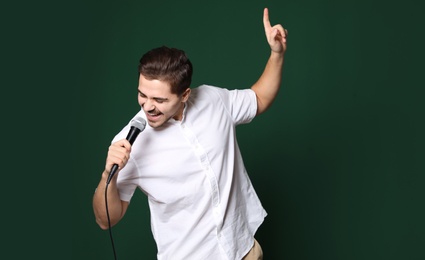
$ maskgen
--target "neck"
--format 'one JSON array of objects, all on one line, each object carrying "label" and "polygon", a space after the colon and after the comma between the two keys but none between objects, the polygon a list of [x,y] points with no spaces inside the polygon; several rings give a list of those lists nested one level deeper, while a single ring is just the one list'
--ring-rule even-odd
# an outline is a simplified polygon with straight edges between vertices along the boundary
[{"label": "neck", "polygon": [[183,114],[185,106],[185,103],[182,103],[180,107],[176,113],[173,117],[173,119],[175,119],[177,121],[181,121],[183,118]]}]

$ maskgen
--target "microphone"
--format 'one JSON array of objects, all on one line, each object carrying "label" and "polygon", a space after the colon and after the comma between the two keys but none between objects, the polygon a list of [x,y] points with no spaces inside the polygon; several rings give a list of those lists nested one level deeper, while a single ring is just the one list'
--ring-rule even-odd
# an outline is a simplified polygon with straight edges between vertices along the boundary
[{"label": "microphone", "polygon": [[[137,117],[133,119],[132,119],[130,123],[131,127],[129,132],[126,138],[129,142],[132,145],[136,139],[139,133],[143,131],[144,130],[146,125],[146,121],[141,117]],[[110,173],[107,180],[107,184],[109,184],[112,178],[115,174],[118,169],[118,165],[114,164],[111,169]]]}]

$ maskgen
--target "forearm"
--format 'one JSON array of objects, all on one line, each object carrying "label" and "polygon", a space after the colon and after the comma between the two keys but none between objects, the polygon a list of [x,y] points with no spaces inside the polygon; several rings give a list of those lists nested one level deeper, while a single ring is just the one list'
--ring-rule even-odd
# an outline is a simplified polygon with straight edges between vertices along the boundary
[{"label": "forearm", "polygon": [[282,77],[282,73],[284,62],[284,53],[282,52],[280,53],[272,51],[264,70],[262,74],[258,80],[251,88],[256,94],[257,98],[257,104],[258,106],[257,111],[257,115],[258,115],[266,111],[271,105],[277,95],[280,88]]},{"label": "forearm", "polygon": [[[93,199],[93,208],[97,224],[103,229],[108,229],[108,222],[106,210],[105,194],[106,184],[108,173],[104,172],[96,190]],[[110,221],[111,226],[115,225],[122,217],[124,213],[123,204],[120,198],[116,184],[117,174],[113,177],[108,186],[107,193],[107,202]]]}]

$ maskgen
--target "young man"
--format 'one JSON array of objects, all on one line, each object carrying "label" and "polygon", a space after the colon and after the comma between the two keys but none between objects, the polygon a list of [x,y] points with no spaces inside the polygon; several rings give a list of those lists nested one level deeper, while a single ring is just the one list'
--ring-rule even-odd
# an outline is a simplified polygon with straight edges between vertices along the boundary
[{"label": "young man", "polygon": [[255,233],[266,215],[246,172],[237,142],[235,129],[237,125],[250,122],[254,117],[266,111],[273,101],[279,90],[286,46],[287,31],[280,25],[271,26],[267,7],[262,14],[266,37],[271,49],[271,55],[260,78],[250,89],[238,90],[230,90],[205,85],[191,89],[192,64],[183,51],[172,48],[162,47],[151,50],[140,59],[139,70],[138,100],[142,109],[134,116],[143,118],[149,123],[132,145],[125,139],[131,124],[125,127],[115,136],[109,149],[104,170],[93,199],[93,207],[97,222],[102,229],[109,228],[105,205],[105,188],[112,166],[117,163],[119,169],[108,185],[107,198],[111,227],[120,221],[128,208],[130,200],[136,188],[140,188],[147,196],[151,213],[151,222],[152,232],[158,248],[158,259],[186,260],[253,259],[262,259],[261,247],[254,238]]}]

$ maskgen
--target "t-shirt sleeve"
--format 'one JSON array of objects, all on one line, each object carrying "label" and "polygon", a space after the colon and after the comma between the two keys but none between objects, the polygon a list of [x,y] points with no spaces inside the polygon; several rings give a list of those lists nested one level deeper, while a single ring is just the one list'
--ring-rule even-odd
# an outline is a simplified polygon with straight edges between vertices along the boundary
[{"label": "t-shirt sleeve", "polygon": [[218,94],[225,107],[232,119],[235,125],[243,124],[251,122],[255,116],[257,112],[257,101],[256,96],[254,91],[250,89],[238,89],[230,90],[222,88],[214,88]]},{"label": "t-shirt sleeve", "polygon": [[236,124],[242,124],[251,122],[255,116],[257,112],[257,102],[256,95],[254,91],[250,89],[245,89],[243,90],[233,90],[229,91],[230,96],[231,100],[231,114]]},{"label": "t-shirt sleeve", "polygon": [[118,173],[117,186],[120,197],[121,200],[125,201],[130,202],[131,199],[137,187],[137,186],[133,180],[138,178],[138,173],[136,165],[132,159],[131,156],[125,167]]}]

